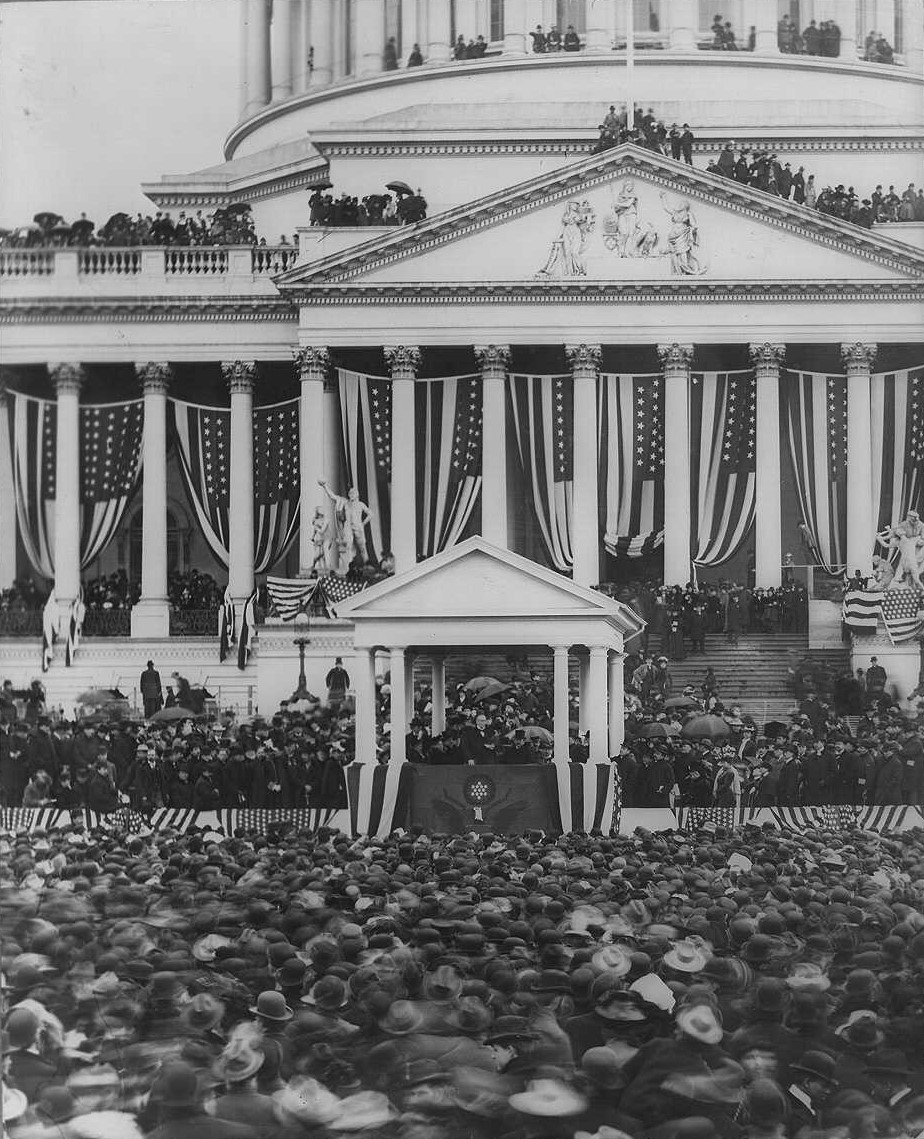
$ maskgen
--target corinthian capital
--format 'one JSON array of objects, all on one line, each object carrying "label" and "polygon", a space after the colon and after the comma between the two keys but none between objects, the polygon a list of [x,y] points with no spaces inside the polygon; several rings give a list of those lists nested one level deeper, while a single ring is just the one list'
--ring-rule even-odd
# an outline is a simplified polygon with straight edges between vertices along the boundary
[{"label": "corinthian capital", "polygon": [[875,360],[878,349],[876,344],[864,342],[841,344],[841,354],[847,368],[848,374],[869,372]]},{"label": "corinthian capital", "polygon": [[601,354],[601,346],[597,344],[573,344],[565,346],[565,351],[573,373],[580,373],[597,372],[600,366]]},{"label": "corinthian capital", "polygon": [[785,359],[786,346],[784,344],[766,342],[762,343],[753,343],[749,345],[749,354],[752,362],[758,374],[778,373]]},{"label": "corinthian capital", "polygon": [[135,371],[145,393],[160,394],[166,394],[173,376],[173,370],[171,364],[164,362],[147,362],[143,363],[134,363]]},{"label": "corinthian capital", "polygon": [[252,361],[233,361],[231,362],[221,362],[221,368],[223,377],[232,395],[237,394],[252,394],[254,385],[256,363]]},{"label": "corinthian capital", "polygon": [[421,362],[421,352],[418,346],[399,345],[401,346],[385,346],[384,351],[385,358],[392,378],[412,378],[416,376]]},{"label": "corinthian capital", "polygon": [[331,364],[330,352],[326,347],[304,346],[293,350],[293,357],[299,381],[323,381],[327,377]]},{"label": "corinthian capital", "polygon": [[693,352],[693,345],[674,342],[674,343],[657,345],[657,351],[663,370],[674,369],[688,370],[692,364]]},{"label": "corinthian capital", "polygon": [[496,375],[504,373],[509,365],[511,352],[509,345],[476,345],[473,349],[477,361],[483,373]]},{"label": "corinthian capital", "polygon": [[58,396],[67,393],[79,393],[85,380],[85,370],[81,364],[67,363],[48,365],[48,372]]}]

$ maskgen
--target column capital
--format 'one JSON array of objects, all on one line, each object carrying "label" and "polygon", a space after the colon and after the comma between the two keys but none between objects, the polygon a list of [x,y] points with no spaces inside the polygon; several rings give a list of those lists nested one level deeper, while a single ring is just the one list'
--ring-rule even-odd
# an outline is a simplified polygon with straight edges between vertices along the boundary
[{"label": "column capital", "polygon": [[687,370],[691,367],[694,348],[692,344],[683,344],[675,342],[668,344],[659,344],[656,348],[658,355],[664,369],[681,370]]},{"label": "column capital", "polygon": [[421,363],[421,351],[419,347],[408,345],[384,346],[385,359],[391,375],[393,379],[408,378],[415,378]]},{"label": "column capital", "polygon": [[511,353],[510,345],[495,345],[477,345],[473,347],[474,354],[483,373],[498,375],[505,373],[509,365]]},{"label": "column capital", "polygon": [[565,345],[565,350],[569,363],[574,373],[596,373],[599,369],[601,357],[601,346],[597,344],[582,344]]},{"label": "column capital", "polygon": [[323,381],[327,379],[331,364],[331,357],[328,347],[310,346],[304,346],[293,349],[293,358],[298,377],[301,382],[314,381]]},{"label": "column capital", "polygon": [[171,364],[166,362],[136,362],[134,366],[137,377],[141,383],[145,393],[166,395],[173,376],[173,369]]},{"label": "column capital", "polygon": [[221,369],[223,377],[229,388],[232,395],[239,394],[252,394],[254,385],[256,365],[254,361],[239,361],[221,362]]},{"label": "column capital", "polygon": [[854,343],[846,343],[841,345],[841,355],[847,367],[848,375],[860,373],[869,372],[875,360],[879,348],[875,343],[863,342]]},{"label": "column capital", "polygon": [[62,363],[47,365],[49,374],[57,395],[68,393],[79,393],[85,381],[86,375],[83,365],[78,363]]},{"label": "column capital", "polygon": [[758,372],[765,371],[777,372],[784,362],[786,350],[786,344],[765,342],[763,343],[751,343],[748,350],[750,358]]}]

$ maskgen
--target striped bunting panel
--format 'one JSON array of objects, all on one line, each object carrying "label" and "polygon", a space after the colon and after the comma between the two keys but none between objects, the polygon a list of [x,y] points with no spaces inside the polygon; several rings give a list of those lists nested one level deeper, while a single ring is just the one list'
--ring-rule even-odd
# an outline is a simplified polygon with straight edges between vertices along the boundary
[{"label": "striped bunting panel", "polygon": [[1,807],[0,812],[0,829],[15,832],[31,832],[37,829],[53,829],[57,827],[70,825],[70,814],[67,810],[55,807],[28,808]]},{"label": "striped bunting panel", "polygon": [[852,629],[875,632],[878,626],[883,596],[881,592],[864,591],[854,590],[846,595],[843,602],[842,615],[844,623]]}]

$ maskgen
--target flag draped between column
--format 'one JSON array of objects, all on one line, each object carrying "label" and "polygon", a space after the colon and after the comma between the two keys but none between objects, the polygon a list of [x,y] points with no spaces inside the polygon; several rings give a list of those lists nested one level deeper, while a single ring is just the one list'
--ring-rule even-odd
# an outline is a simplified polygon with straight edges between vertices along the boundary
[{"label": "flag draped between column", "polygon": [[[871,377],[872,492],[873,507],[877,514],[877,532],[907,517],[909,511],[924,512],[924,367],[890,373],[880,373]],[[888,552],[879,547],[874,552],[884,556]],[[891,557],[897,558],[897,550]]]},{"label": "flag draped between column", "polygon": [[389,548],[391,528],[391,426],[392,404],[391,383],[389,379],[338,369],[338,379],[344,450],[349,486],[357,489],[360,499],[368,505],[372,515],[369,527],[371,534],[371,551],[377,562]]}]

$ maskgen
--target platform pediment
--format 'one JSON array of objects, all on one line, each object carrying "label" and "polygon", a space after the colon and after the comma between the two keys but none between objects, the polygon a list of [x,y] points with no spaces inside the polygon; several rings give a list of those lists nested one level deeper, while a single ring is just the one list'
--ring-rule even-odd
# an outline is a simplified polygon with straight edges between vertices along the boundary
[{"label": "platform pediment", "polygon": [[338,254],[297,266],[276,281],[284,293],[325,286],[367,286],[384,291],[458,283],[462,289],[481,284],[569,287],[634,283],[675,287],[699,282],[890,281],[920,280],[924,274],[924,254],[900,242],[628,144],[353,247]]}]

